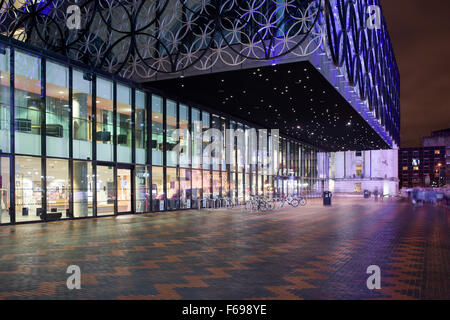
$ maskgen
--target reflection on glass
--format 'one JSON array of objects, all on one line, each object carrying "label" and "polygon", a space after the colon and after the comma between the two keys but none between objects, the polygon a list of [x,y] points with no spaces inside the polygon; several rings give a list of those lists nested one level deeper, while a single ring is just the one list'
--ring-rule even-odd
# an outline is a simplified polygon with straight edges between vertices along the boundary
[{"label": "reflection on glass", "polygon": [[73,157],[77,159],[92,159],[92,82],[88,74],[84,74],[78,70],[73,70],[73,90],[72,105],[73,119],[72,123],[73,137]]},{"label": "reflection on glass", "polygon": [[70,192],[69,175],[68,160],[54,159],[48,158],[46,162],[47,176],[47,180],[46,184],[47,190],[46,196],[47,198],[47,211],[61,213],[61,217],[66,218],[70,217],[69,210],[69,198]]},{"label": "reflection on glass", "polygon": [[117,84],[117,130],[116,128],[117,136],[117,161],[125,163],[131,163],[132,159],[131,147],[132,143],[132,119],[131,117],[132,113],[131,88],[124,86],[120,84]]},{"label": "reflection on glass", "polygon": [[9,223],[11,222],[9,211],[10,203],[10,163],[9,158],[0,157],[0,224]]},{"label": "reflection on glass", "polygon": [[15,139],[15,152],[19,154],[41,155],[41,88],[41,60],[39,57],[17,50],[15,52],[15,74],[14,78],[15,90]]},{"label": "reflection on glass", "polygon": [[16,156],[15,161],[16,168],[15,179],[15,204],[16,222],[31,221],[40,220],[40,215],[42,211],[42,202],[41,159],[34,157]]},{"label": "reflection on glass", "polygon": [[153,211],[161,211],[165,210],[165,200],[164,185],[164,181],[163,168],[161,167],[152,167],[152,201]]},{"label": "reflection on glass", "polygon": [[152,96],[152,141],[151,145],[152,149],[152,165],[163,165],[163,153],[164,149],[163,132],[163,98],[153,95]]},{"label": "reflection on glass", "polygon": [[145,166],[136,166],[135,172],[136,172],[135,182],[136,194],[136,212],[147,212],[151,211],[150,205],[151,201],[150,186],[150,176],[149,167]]},{"label": "reflection on glass", "polygon": [[93,216],[93,187],[92,164],[87,161],[73,161],[73,184],[74,190],[73,199],[74,217],[79,218]]},{"label": "reflection on glass", "polygon": [[0,54],[0,152],[6,153],[10,152],[10,107],[11,109],[10,102],[10,52],[9,48],[5,48],[5,54]]},{"label": "reflection on glass", "polygon": [[147,110],[146,108],[147,94],[140,90],[136,90],[135,95],[135,135],[136,157],[136,163],[141,164],[146,164],[148,160],[147,157]]},{"label": "reflection on glass", "polygon": [[113,161],[113,89],[113,83],[105,79],[97,78],[97,86],[96,109],[96,128],[97,150],[97,159],[104,161]]},{"label": "reflection on glass", "polygon": [[107,166],[97,166],[97,216],[110,215],[114,214],[114,203],[116,199],[116,189],[114,183],[114,172],[113,167]]},{"label": "reflection on glass", "polygon": [[62,65],[48,61],[47,60],[46,67],[46,144],[46,151],[49,156],[68,158],[69,154],[69,113],[69,69]]}]

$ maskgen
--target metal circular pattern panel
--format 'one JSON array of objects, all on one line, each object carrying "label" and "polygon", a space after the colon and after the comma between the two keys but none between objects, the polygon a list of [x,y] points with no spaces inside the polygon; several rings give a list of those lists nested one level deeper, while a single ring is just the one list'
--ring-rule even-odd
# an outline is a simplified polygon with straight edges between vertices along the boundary
[{"label": "metal circular pattern panel", "polygon": [[[11,36],[20,34],[27,42],[68,56],[125,77],[136,75],[140,78],[147,79],[158,73],[176,73],[192,67],[202,70],[208,69],[218,62],[228,65],[238,65],[247,60],[266,60],[277,59],[290,53],[300,56],[307,56],[319,48],[322,37],[316,26],[320,11],[320,7],[317,1],[287,0],[218,0],[214,1],[198,0],[105,0],[65,1],[61,0],[45,1],[20,1],[2,0],[1,21],[11,21],[1,25],[3,33]],[[79,7],[80,19],[80,28],[72,30],[67,29],[66,23],[71,14],[67,14],[67,7],[75,4]]]}]

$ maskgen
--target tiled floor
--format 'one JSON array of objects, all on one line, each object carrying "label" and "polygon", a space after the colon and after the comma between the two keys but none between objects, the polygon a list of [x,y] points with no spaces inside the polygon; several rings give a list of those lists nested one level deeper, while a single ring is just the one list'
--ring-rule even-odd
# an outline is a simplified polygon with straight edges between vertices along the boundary
[{"label": "tiled floor", "polygon": [[[305,208],[290,209],[262,215],[228,211],[189,211],[37,224],[0,227],[0,299],[275,299],[450,299],[450,247],[449,210],[431,206],[414,209],[408,202],[388,201],[376,203],[372,200],[335,198],[332,207],[323,207],[319,201],[311,201]],[[381,289],[370,291],[366,285],[368,265],[378,265],[381,269]],[[67,290],[68,265],[79,265],[81,273],[81,290]]]}]

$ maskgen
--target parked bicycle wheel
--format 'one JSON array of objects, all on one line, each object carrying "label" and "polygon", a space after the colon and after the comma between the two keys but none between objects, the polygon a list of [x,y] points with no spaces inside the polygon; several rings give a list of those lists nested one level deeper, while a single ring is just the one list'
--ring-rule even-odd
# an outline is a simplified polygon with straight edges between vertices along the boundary
[{"label": "parked bicycle wheel", "polygon": [[258,205],[258,207],[259,211],[264,212],[266,212],[268,210],[267,203],[264,201],[260,201]]},{"label": "parked bicycle wheel", "polygon": [[299,200],[295,198],[293,198],[290,202],[289,204],[293,207],[296,208],[294,207],[298,207],[299,203]]},{"label": "parked bicycle wheel", "polygon": [[267,209],[268,211],[273,210],[274,210],[276,205],[275,206],[275,201],[273,200],[268,200],[266,201]]},{"label": "parked bicycle wheel", "polygon": [[307,198],[301,198],[299,202],[301,206],[305,206],[307,202],[306,199]]}]

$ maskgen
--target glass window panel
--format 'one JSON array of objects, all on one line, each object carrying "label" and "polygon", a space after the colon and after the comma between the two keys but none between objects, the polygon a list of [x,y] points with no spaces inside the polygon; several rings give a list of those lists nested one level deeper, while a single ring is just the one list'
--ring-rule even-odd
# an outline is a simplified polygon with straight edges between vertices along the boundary
[{"label": "glass window panel", "polygon": [[247,173],[245,174],[244,189],[244,197],[247,199],[249,199],[249,197],[251,194],[251,187],[249,178],[249,174]]},{"label": "glass window panel", "polygon": [[[209,169],[210,167],[210,155],[207,153],[203,152],[210,143],[210,139],[208,138],[206,139],[202,139],[202,143],[203,161],[202,161],[204,170],[205,169]],[[203,133],[209,129],[210,127],[210,114],[207,112],[202,112],[202,129]]]},{"label": "glass window panel", "polygon": [[211,173],[207,170],[203,170],[203,198],[210,198],[211,196]]},{"label": "glass window panel", "polygon": [[234,198],[235,198],[236,194],[235,195],[236,190],[235,177],[235,172],[231,172],[230,174],[229,189],[229,197]]},{"label": "glass window panel", "polygon": [[6,153],[10,152],[10,107],[11,109],[10,102],[10,52],[9,48],[5,48],[5,54],[0,54],[0,152]]},{"label": "glass window panel", "polygon": [[222,171],[222,197],[229,197],[229,190],[228,173],[226,171]]},{"label": "glass window panel", "polygon": [[191,173],[190,169],[180,169],[180,208],[191,208]]},{"label": "glass window panel", "polygon": [[163,211],[164,209],[165,196],[164,189],[164,179],[163,168],[161,167],[152,167],[152,201],[153,211]]},{"label": "glass window panel", "polygon": [[213,198],[218,198],[220,197],[221,185],[220,171],[213,171]]},{"label": "glass window panel", "polygon": [[124,86],[120,84],[117,84],[117,125],[116,129],[117,135],[117,161],[124,163],[132,163],[132,117],[132,98],[131,96],[132,92],[130,87]]},{"label": "glass window panel", "polygon": [[248,182],[251,184],[250,188],[251,192],[251,194],[257,195],[258,194],[257,185],[257,177],[255,173],[252,173],[250,176],[251,181]]},{"label": "glass window panel", "polygon": [[41,94],[41,58],[18,50],[15,53],[15,75],[14,77],[15,91],[15,148],[16,153],[22,154],[41,155],[41,115],[42,111]]},{"label": "glass window panel", "polygon": [[48,61],[47,60],[46,67],[46,151],[48,156],[68,158],[69,154],[69,83],[69,69],[62,65]]},{"label": "glass window panel", "polygon": [[68,160],[54,159],[47,158],[46,162],[47,178],[46,186],[47,212],[59,212],[64,219],[70,217],[69,210],[69,197],[70,193],[69,172]]},{"label": "glass window panel", "polygon": [[263,176],[258,174],[257,178],[258,180],[258,193],[259,195],[263,195],[264,193]]},{"label": "glass window panel", "polygon": [[96,114],[96,128],[97,150],[97,159],[104,161],[113,161],[113,111],[113,82],[101,78],[97,78]]},{"label": "glass window panel", "polygon": [[112,166],[97,166],[97,216],[110,215],[114,214],[114,205],[116,198],[116,188],[114,182],[114,170]]},{"label": "glass window panel", "polygon": [[147,155],[147,110],[146,106],[147,102],[147,94],[144,92],[136,89],[135,94],[135,135],[136,157],[136,163],[140,164],[144,164],[148,162]]},{"label": "glass window panel", "polygon": [[163,153],[164,149],[163,132],[163,99],[158,96],[152,95],[152,140],[152,165],[163,165]]},{"label": "glass window panel", "polygon": [[89,160],[92,159],[92,81],[88,80],[87,74],[84,74],[77,70],[73,70],[72,78],[73,82],[72,87],[73,85],[72,109],[73,115],[72,127],[73,133],[73,157],[77,159],[85,159]]},{"label": "glass window panel", "polygon": [[223,118],[221,118],[221,127],[220,129],[222,133],[222,145],[223,145],[221,153],[222,157],[221,168],[222,171],[226,171],[227,170],[226,163],[226,142],[227,144],[226,136],[227,120]]},{"label": "glass window panel", "polygon": [[[219,165],[221,162],[221,150],[214,150],[211,156],[212,156],[212,160],[213,170],[219,170]],[[221,130],[221,126],[220,117],[216,115],[212,115],[212,118],[211,127],[218,130]],[[214,139],[216,138],[212,137],[212,141],[214,141]]]},{"label": "glass window panel", "polygon": [[16,170],[15,177],[15,202],[16,222],[33,221],[40,220],[40,216],[42,209],[42,182],[41,159],[34,157],[16,156],[15,161]]},{"label": "glass window panel", "polygon": [[199,110],[195,108],[191,108],[192,131],[192,168],[200,168],[201,164],[202,156],[202,131],[201,114]]},{"label": "glass window panel", "polygon": [[[245,154],[241,154],[241,152],[240,148],[237,148],[236,150],[237,162],[238,171],[241,172],[243,171],[245,162]],[[236,129],[237,130],[244,130],[244,126],[242,124],[238,123],[237,122]],[[239,139],[237,139],[237,143],[243,143],[239,141]],[[245,146],[245,141],[243,142]],[[245,132],[244,135],[245,137]],[[243,139],[245,140],[245,138]],[[245,153],[245,150],[244,151]]]},{"label": "glass window panel", "polygon": [[198,208],[198,205],[201,198],[202,192],[202,171],[200,170],[192,170],[192,197],[193,201],[192,206],[194,208]]},{"label": "glass window panel", "polygon": [[94,184],[92,172],[92,166],[91,162],[85,161],[74,161],[73,164],[73,199],[74,217],[79,218],[93,216],[93,188]]},{"label": "glass window panel", "polygon": [[179,188],[177,174],[177,169],[175,168],[167,168],[166,171],[167,194],[167,209],[170,210],[174,210],[178,208],[178,206],[179,194],[178,196]]},{"label": "glass window panel", "polygon": [[232,171],[236,171],[236,163],[237,149],[236,138],[234,138],[234,134],[236,129],[236,122],[232,121],[231,120],[230,129],[231,129],[229,138],[234,140],[231,143],[232,147],[233,145],[233,150],[231,154],[230,165],[230,170]]},{"label": "glass window panel", "polygon": [[244,194],[243,177],[243,173],[239,172],[237,175],[237,185],[238,195],[239,201],[243,201],[244,199]]},{"label": "glass window panel", "polygon": [[9,212],[10,204],[10,162],[9,158],[4,157],[0,157],[0,224],[10,223],[11,221]]},{"label": "glass window panel", "polygon": [[180,104],[179,118],[180,138],[179,143],[181,148],[180,157],[180,167],[189,167],[191,163],[191,150],[190,141],[187,140],[189,133],[186,131],[189,130],[189,109],[187,106]]},{"label": "glass window panel", "polygon": [[177,128],[177,106],[176,102],[167,99],[166,124],[166,133],[167,131],[166,140],[166,148],[167,166],[177,166],[177,159],[178,155],[176,151],[173,150],[179,141],[172,138],[172,134]]},{"label": "glass window panel", "polygon": [[145,166],[136,166],[135,172],[136,172],[135,182],[136,194],[136,212],[147,212],[151,211],[150,205],[151,201],[150,194],[150,176],[149,167]]}]

